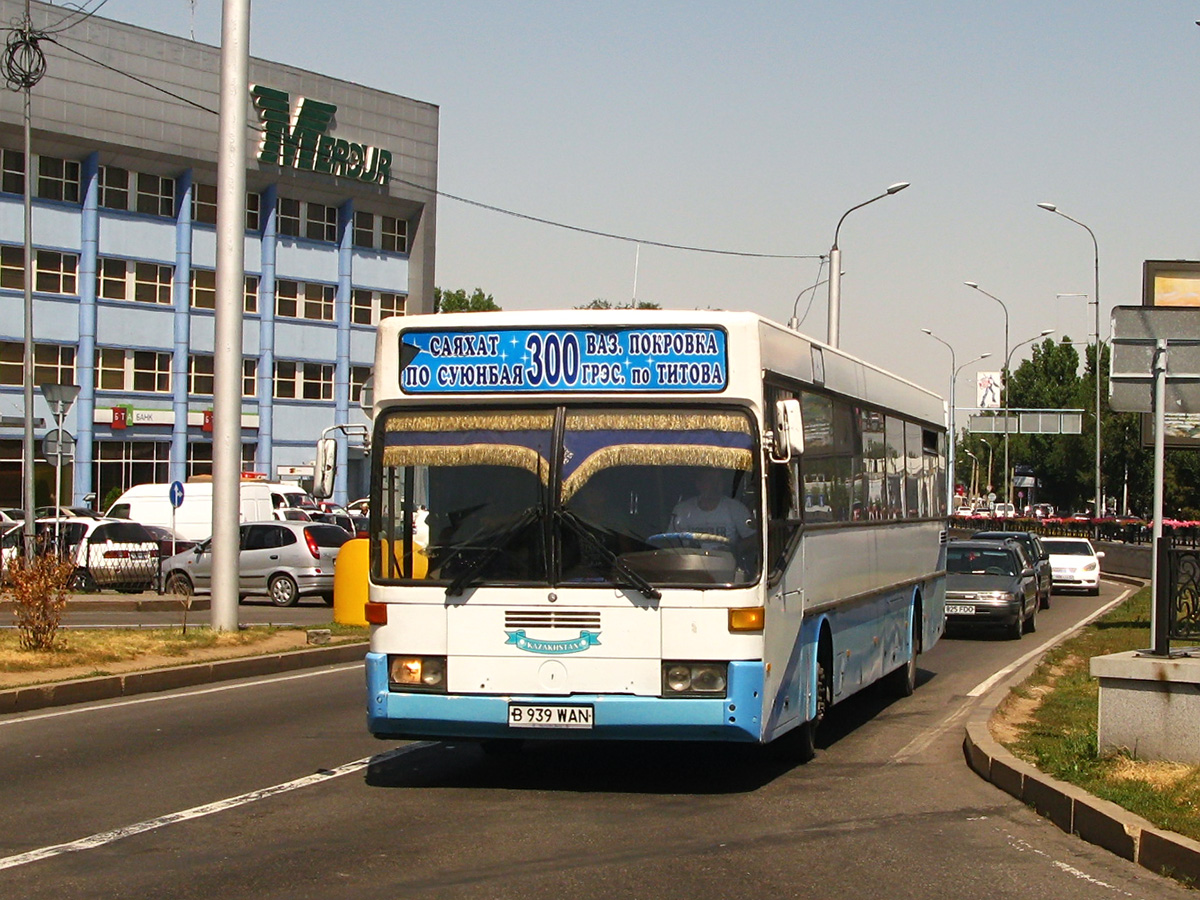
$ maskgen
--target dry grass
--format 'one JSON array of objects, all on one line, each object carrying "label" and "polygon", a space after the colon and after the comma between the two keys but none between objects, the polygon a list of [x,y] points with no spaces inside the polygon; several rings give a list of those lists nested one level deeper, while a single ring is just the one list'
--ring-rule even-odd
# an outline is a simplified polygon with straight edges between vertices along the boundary
[{"label": "dry grass", "polygon": [[[100,675],[122,674],[134,671],[245,656],[278,653],[304,648],[307,643],[306,629],[259,627],[233,632],[214,632],[207,628],[191,627],[185,635],[178,629],[129,629],[61,630],[53,652],[33,652],[21,649],[16,631],[0,631],[0,689]],[[367,629],[333,625],[333,644],[366,640]]]}]

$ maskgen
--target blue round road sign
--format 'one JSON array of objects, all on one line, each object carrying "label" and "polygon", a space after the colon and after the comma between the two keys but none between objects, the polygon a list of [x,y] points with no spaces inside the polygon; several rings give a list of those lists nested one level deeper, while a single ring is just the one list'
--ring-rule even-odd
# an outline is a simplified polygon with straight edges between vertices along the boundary
[{"label": "blue round road sign", "polygon": [[184,487],[181,482],[176,481],[171,484],[169,494],[170,502],[173,508],[180,508],[184,499]]}]

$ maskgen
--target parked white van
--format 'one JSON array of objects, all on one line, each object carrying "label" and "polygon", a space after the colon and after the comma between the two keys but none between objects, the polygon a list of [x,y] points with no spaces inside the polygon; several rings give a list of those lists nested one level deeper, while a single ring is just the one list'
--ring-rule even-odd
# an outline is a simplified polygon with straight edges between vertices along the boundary
[{"label": "parked white van", "polygon": [[[170,501],[170,484],[162,483],[136,485],[126,490],[106,512],[106,517],[128,519],[146,525],[173,527],[184,538],[201,542],[213,533],[212,508],[213,487],[211,480],[185,483],[183,503],[173,511]],[[271,486],[261,481],[243,480],[241,484],[239,520],[243,522],[267,521],[273,518],[274,503]]]}]

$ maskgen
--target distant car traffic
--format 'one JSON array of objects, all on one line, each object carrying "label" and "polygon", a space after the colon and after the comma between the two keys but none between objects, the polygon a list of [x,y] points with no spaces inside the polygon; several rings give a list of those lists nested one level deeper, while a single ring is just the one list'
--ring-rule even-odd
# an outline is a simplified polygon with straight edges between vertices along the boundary
[{"label": "distant car traffic", "polygon": [[[302,596],[319,595],[330,605],[333,600],[334,565],[341,547],[352,535],[336,525],[285,521],[257,523],[244,523],[240,527],[239,576],[239,599],[251,596],[267,596],[276,606],[292,606]],[[190,549],[163,561],[162,568],[165,589],[169,592],[186,595],[210,593],[212,584],[211,538]]]},{"label": "distant car traffic", "polygon": [[969,540],[952,542],[947,548],[947,568],[945,614],[947,626],[1000,626],[1010,638],[1019,639],[1025,631],[1036,631],[1036,617],[1039,606],[1037,581],[1032,564],[1021,545],[1014,541]]},{"label": "distant car traffic", "polygon": [[1099,560],[1104,556],[1103,551],[1096,551],[1088,538],[1076,537],[1047,537],[1042,540],[1050,556],[1054,589],[1071,589],[1082,588],[1092,595],[1099,594],[1100,568]]},{"label": "distant car traffic", "polygon": [[993,540],[1015,540],[1022,544],[1033,564],[1038,583],[1040,609],[1049,609],[1053,587],[1052,568],[1048,552],[1045,547],[1041,536],[1033,532],[981,531],[972,535],[972,539]]}]

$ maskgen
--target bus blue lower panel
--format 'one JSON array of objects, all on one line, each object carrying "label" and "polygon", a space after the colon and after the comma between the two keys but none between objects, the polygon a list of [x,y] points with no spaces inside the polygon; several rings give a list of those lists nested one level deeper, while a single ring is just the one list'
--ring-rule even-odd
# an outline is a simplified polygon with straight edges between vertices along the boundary
[{"label": "bus blue lower panel", "polygon": [[[386,654],[367,653],[368,730],[377,737],[393,739],[481,739],[504,738],[541,739],[685,740],[759,742],[761,731],[763,667],[761,662],[730,662],[727,695],[724,699],[670,698],[625,695],[515,696],[491,696],[389,692]],[[555,705],[589,705],[595,709],[592,729],[542,728],[512,728],[507,724],[509,702]]]}]

